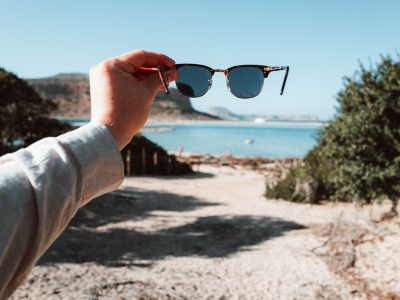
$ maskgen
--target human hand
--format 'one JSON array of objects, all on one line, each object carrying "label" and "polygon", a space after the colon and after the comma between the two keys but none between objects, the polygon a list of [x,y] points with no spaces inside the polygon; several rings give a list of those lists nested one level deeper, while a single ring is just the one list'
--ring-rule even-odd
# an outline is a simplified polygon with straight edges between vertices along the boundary
[{"label": "human hand", "polygon": [[[136,50],[104,61],[90,70],[91,108],[91,120],[103,123],[109,129],[115,140],[120,151],[130,142],[134,135],[146,122],[149,116],[152,102],[158,90],[163,90],[161,81],[157,69],[150,69],[159,66],[172,66],[176,63],[172,59],[162,54],[140,50]],[[163,72],[166,82],[169,83],[177,79],[179,75],[177,70],[171,70]]]}]

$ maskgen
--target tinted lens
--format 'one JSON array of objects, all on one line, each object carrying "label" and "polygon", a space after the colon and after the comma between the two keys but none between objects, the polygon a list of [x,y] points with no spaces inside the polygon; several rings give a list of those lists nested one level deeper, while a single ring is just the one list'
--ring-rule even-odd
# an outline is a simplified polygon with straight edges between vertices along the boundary
[{"label": "tinted lens", "polygon": [[237,97],[242,98],[251,98],[257,96],[261,91],[264,81],[264,77],[263,73],[260,69],[252,67],[241,67],[230,70],[227,77],[230,91]]},{"label": "tinted lens", "polygon": [[211,84],[211,80],[212,76],[210,71],[206,68],[195,66],[184,66],[178,68],[179,77],[176,81],[177,89],[184,95],[190,97],[200,97],[204,95],[209,89]]}]

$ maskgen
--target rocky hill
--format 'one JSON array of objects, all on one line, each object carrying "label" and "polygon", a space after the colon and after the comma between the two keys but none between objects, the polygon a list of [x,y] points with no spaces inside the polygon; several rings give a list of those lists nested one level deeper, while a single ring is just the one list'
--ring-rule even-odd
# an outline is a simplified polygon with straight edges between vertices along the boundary
[{"label": "rocky hill", "polygon": [[36,79],[30,79],[26,81],[43,97],[51,99],[58,104],[58,109],[53,114],[55,117],[67,119],[90,119],[90,95],[89,76],[85,74],[60,74],[52,77]]},{"label": "rocky hill", "polygon": [[[54,100],[59,105],[57,110],[53,113],[53,117],[60,119],[71,120],[90,120],[90,95],[89,76],[86,74],[60,74],[49,78],[31,79],[25,80],[43,97]],[[190,99],[181,95],[176,89],[170,87],[170,95],[167,96],[164,91],[158,92],[153,103],[150,118],[155,119],[161,118],[166,119],[210,120],[215,120],[220,118],[194,110],[190,103]]]},{"label": "rocky hill", "polygon": [[164,91],[159,91],[156,96],[153,102],[151,112],[150,119],[154,119],[158,118],[167,119],[171,118],[174,119],[201,120],[219,120],[220,118],[212,115],[196,111],[191,105],[190,99],[181,95],[176,88],[169,88],[171,94],[167,95]]}]

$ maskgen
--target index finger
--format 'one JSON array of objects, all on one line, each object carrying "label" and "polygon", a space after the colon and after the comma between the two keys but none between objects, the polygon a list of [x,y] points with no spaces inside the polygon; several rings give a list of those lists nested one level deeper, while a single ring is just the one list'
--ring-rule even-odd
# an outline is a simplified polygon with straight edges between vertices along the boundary
[{"label": "index finger", "polygon": [[176,62],[164,54],[142,50],[134,50],[136,51],[129,52],[121,55],[116,58],[122,62],[128,63],[134,68],[133,72],[136,72],[140,67],[149,68],[154,68],[158,66],[173,66]]}]

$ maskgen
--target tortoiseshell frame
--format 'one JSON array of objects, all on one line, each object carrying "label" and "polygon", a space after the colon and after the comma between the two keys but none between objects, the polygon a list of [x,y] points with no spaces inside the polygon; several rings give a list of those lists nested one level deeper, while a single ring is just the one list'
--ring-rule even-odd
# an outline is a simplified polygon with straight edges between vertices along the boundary
[{"label": "tortoiseshell frame", "polygon": [[[167,70],[176,69],[177,71],[180,67],[187,66],[195,66],[204,68],[210,71],[212,77],[216,72],[223,72],[227,77],[231,70],[238,68],[247,67],[252,67],[260,69],[263,73],[265,78],[267,78],[270,72],[283,70],[287,70],[286,71],[284,79],[281,90],[280,95],[282,95],[284,90],[289,71],[289,66],[283,66],[275,67],[259,65],[240,65],[231,67],[227,69],[213,69],[207,66],[199,64],[176,64],[175,66],[171,67],[166,66],[158,67],[157,68],[167,96],[169,94],[169,90],[164,78],[162,71]],[[259,95],[258,93],[254,98]],[[183,96],[187,96],[181,93]],[[238,96],[232,94],[236,97]],[[262,86],[260,91],[261,93]],[[180,93],[179,89],[178,90]],[[250,98],[245,98],[248,99]]]}]

